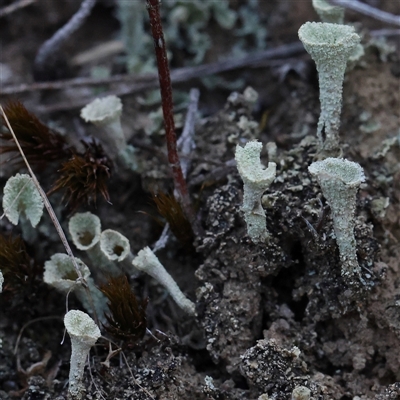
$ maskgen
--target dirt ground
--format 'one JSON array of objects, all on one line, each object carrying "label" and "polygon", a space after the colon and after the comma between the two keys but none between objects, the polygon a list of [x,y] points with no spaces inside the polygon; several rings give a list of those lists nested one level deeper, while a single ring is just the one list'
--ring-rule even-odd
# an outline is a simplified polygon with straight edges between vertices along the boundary
[{"label": "dirt ground", "polygon": [[[212,86],[203,76],[174,84],[175,92],[187,94],[194,86],[200,89],[200,99],[187,181],[203,233],[183,243],[171,234],[166,246],[156,254],[196,308],[196,316],[189,316],[179,309],[163,287],[147,275],[127,274],[130,285],[139,299],[149,298],[146,311],[148,332],[141,341],[132,344],[112,336],[101,326],[103,336],[90,353],[90,366],[85,369],[86,399],[196,399],[369,400],[400,399],[400,36],[373,36],[380,29],[389,28],[383,23],[347,11],[346,22],[353,23],[362,36],[365,54],[346,71],[340,134],[343,157],[362,165],[366,178],[357,195],[355,235],[363,285],[356,285],[342,276],[330,209],[316,180],[308,173],[308,167],[317,157],[318,145],[315,133],[319,115],[318,82],[314,63],[305,51],[222,73]],[[116,229],[128,238],[134,255],[146,246],[152,247],[161,235],[164,222],[152,200],[152,194],[173,190],[158,105],[145,90],[132,92],[132,81],[41,88],[33,75],[33,62],[40,45],[71,17],[80,2],[68,0],[37,2],[0,18],[0,103],[18,99],[47,125],[61,133],[68,143],[84,151],[80,140],[97,135],[99,130],[79,119],[79,110],[86,102],[110,92],[124,93],[122,123],[128,142],[136,148],[137,172],[114,166],[108,184],[110,203],[98,196],[96,205],[81,204],[72,212],[58,191],[49,198],[66,233],[72,213],[90,211],[99,216],[104,229]],[[68,334],[63,341],[66,297],[43,282],[43,265],[53,254],[65,251],[47,214],[36,229],[12,225],[5,217],[0,220],[2,243],[21,234],[26,247],[24,276],[14,288],[7,287],[0,295],[0,399],[20,398],[26,400],[67,399],[70,350]],[[122,49],[82,62],[75,61],[93,47],[117,38],[120,31],[114,0],[99,1],[88,19],[63,47],[62,60],[47,73],[57,82],[93,76],[100,66],[111,75],[126,74]],[[277,162],[276,178],[262,198],[271,239],[267,243],[255,244],[248,238],[242,211],[243,183],[233,161],[236,145],[255,139],[263,142],[262,163]],[[305,21],[318,21],[309,1],[258,1],[259,16],[266,25],[268,49],[297,41],[297,30]],[[230,55],[239,38],[224,31],[212,17],[204,29],[212,37],[212,43],[201,63],[212,63]],[[45,191],[49,191],[57,178],[59,163],[42,160],[35,171]],[[172,70],[192,64],[193,53],[171,43]],[[27,171],[1,154],[1,188],[12,174]],[[399,15],[397,1],[373,1],[374,6]],[[179,103],[176,115],[178,136],[182,131],[187,103]],[[73,292],[68,298],[68,309],[83,309]],[[237,13],[241,6],[258,2],[232,0],[229,7]],[[95,270],[86,253],[73,248],[74,254]],[[309,389],[309,397],[291,394],[300,387]],[[108,277],[94,270],[98,286]],[[250,35],[244,49],[256,52]],[[0,0],[0,10],[13,2]],[[110,359],[110,350],[123,349]],[[8,260],[0,248],[0,260]]]}]

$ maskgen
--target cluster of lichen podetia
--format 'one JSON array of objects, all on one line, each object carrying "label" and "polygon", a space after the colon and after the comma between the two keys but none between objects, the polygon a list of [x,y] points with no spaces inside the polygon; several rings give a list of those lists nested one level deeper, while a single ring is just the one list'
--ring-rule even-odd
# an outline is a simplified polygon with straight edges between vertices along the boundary
[{"label": "cluster of lichen podetia", "polygon": [[[337,154],[339,149],[339,130],[343,80],[347,59],[359,43],[360,38],[351,27],[326,22],[322,23],[306,23],[299,29],[299,37],[316,63],[319,75],[321,111],[317,132],[321,155]],[[151,250],[147,247],[140,251],[136,257],[131,254],[129,241],[118,232],[108,229],[101,232],[100,219],[91,213],[75,214],[69,221],[70,234],[77,248],[85,251],[99,269],[105,269],[113,275],[121,274],[120,262],[124,269],[132,266],[137,270],[146,272],[165,286],[178,305],[189,314],[194,315],[194,305],[182,292]],[[365,178],[361,165],[341,158],[327,157],[323,160],[312,163],[309,167],[310,174],[315,176],[331,209],[336,239],[339,248],[343,277],[357,277],[361,279],[356,250],[356,242],[354,236],[354,219],[357,190]],[[273,181],[276,174],[276,163],[270,162],[267,169],[263,168],[260,159],[262,144],[258,142],[248,142],[244,148],[237,146],[236,159],[239,172],[244,182],[244,202],[242,207],[250,238],[256,243],[262,243],[268,240],[265,212],[261,204],[261,196]],[[88,267],[80,260],[76,260],[91,295],[91,302],[81,283],[76,281],[75,270],[68,255],[55,253],[45,265],[44,281],[64,293],[74,290],[83,305],[90,313],[97,314],[102,321],[107,299],[95,286]],[[71,338],[72,350],[69,383],[69,394],[74,399],[81,399],[83,392],[83,372],[88,353],[101,335],[97,325],[85,312],[72,310],[65,315],[64,324]],[[135,150],[126,144],[119,119],[122,111],[121,101],[114,96],[96,100],[84,108],[81,115],[85,120],[101,126],[110,133],[104,139],[113,138],[108,144],[110,153],[123,165],[132,169],[136,168],[134,156]],[[20,218],[25,218],[35,227],[43,214],[43,202],[29,176],[17,174],[8,181],[4,189],[3,206],[5,214],[12,223],[17,224]],[[313,0],[314,6],[320,6],[322,14],[330,11],[322,0]],[[0,293],[4,279],[0,270]]]},{"label": "cluster of lichen podetia", "polygon": [[[196,305],[185,296],[176,283],[149,247],[145,247],[135,256],[131,254],[129,240],[120,233],[111,229],[101,230],[100,218],[89,212],[76,214],[70,218],[69,229],[72,241],[79,250],[86,251],[96,269],[97,274],[120,276],[124,274],[124,270],[131,275],[137,275],[138,271],[147,273],[165,287],[180,308],[189,315],[194,315]],[[106,293],[111,293],[111,288],[103,287],[99,290],[96,286],[89,269],[80,259],[74,258],[83,279],[79,279],[72,260],[68,254],[56,253],[45,264],[43,281],[63,294],[74,292],[85,309],[107,328],[106,324],[112,322],[112,318],[106,315],[107,304],[112,312],[113,298]],[[83,378],[83,372],[88,352],[100,336],[100,331],[93,319],[87,314],[81,311],[71,310],[64,318],[65,326],[71,338],[72,347],[71,362],[69,378],[69,394],[72,399],[81,399],[84,393]],[[42,199],[32,181],[31,176],[24,174],[18,174],[9,179],[4,189],[3,204],[4,213],[11,222],[16,225],[21,219],[35,227],[40,221],[44,207]],[[146,329],[145,325],[139,318],[131,321],[141,331],[140,340]],[[144,306],[132,307],[126,307],[130,311],[136,307],[138,313],[144,312]],[[123,302],[129,300],[130,290],[127,280],[128,292],[127,298],[119,299]],[[0,270],[0,293],[4,280]],[[129,332],[121,332],[127,337]],[[116,282],[118,286],[121,290],[121,283]],[[108,284],[112,283],[112,276]],[[133,331],[132,336],[137,337]]]},{"label": "cluster of lichen podetia", "polygon": [[[299,29],[299,37],[316,64],[319,80],[321,111],[316,132],[319,142],[319,157],[324,159],[311,164],[308,169],[311,175],[316,178],[331,209],[334,229],[342,266],[341,273],[344,278],[357,278],[355,281],[362,281],[360,267],[357,259],[356,242],[354,234],[354,222],[357,190],[365,178],[363,170],[359,164],[344,159],[328,156],[340,154],[339,134],[343,81],[348,58],[360,43],[360,38],[352,27],[335,23],[322,22],[322,23],[307,22]],[[276,164],[271,161],[266,169],[260,164],[261,143],[253,141],[246,144],[243,148],[238,145],[235,154],[238,170],[244,182],[244,195],[242,209],[247,226],[247,232],[254,243],[266,242],[269,236],[266,226],[266,215],[261,203],[261,198],[276,176]],[[318,11],[329,20],[333,18],[342,19],[342,14],[338,12],[337,7],[332,7],[320,0],[313,2]]]}]

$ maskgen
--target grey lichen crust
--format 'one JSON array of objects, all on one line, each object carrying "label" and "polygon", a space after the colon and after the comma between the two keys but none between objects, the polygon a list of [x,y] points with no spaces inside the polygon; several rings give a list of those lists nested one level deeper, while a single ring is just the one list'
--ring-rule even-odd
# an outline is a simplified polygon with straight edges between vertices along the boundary
[{"label": "grey lichen crust", "polygon": [[356,276],[360,277],[360,269],[357,258],[356,247],[356,242],[354,234],[354,220],[356,204],[356,194],[361,183],[365,181],[364,173],[362,167],[358,164],[344,159],[328,158],[322,161],[318,161],[311,164],[308,169],[311,174],[316,177],[324,195],[330,205],[337,244],[339,248],[340,257],[342,265],[342,276],[348,278]]},{"label": "grey lichen crust", "polygon": [[262,147],[262,143],[255,141],[247,142],[244,148],[237,144],[235,156],[238,170],[244,183],[244,189],[243,204],[242,208],[247,226],[247,230],[248,234],[254,243],[263,242],[267,239],[269,235],[266,226],[266,215],[261,203],[261,196],[274,180],[276,175],[276,163],[270,161],[266,170],[260,162],[260,155]]},{"label": "grey lichen crust", "polygon": [[2,204],[5,214],[12,224],[17,225],[21,214],[28,219],[32,225],[32,227],[36,227],[42,217],[44,205],[43,201],[30,176],[26,174],[19,174],[19,173],[14,176],[9,178],[4,188],[4,194]]},{"label": "grey lichen crust", "polygon": [[344,75],[348,59],[360,41],[360,37],[351,26],[326,23],[307,22],[300,27],[298,34],[306,50],[315,61],[319,79],[321,111],[320,117],[318,122],[317,135],[320,141],[321,147],[328,152],[334,152],[338,150],[339,146],[339,133],[343,83]]}]

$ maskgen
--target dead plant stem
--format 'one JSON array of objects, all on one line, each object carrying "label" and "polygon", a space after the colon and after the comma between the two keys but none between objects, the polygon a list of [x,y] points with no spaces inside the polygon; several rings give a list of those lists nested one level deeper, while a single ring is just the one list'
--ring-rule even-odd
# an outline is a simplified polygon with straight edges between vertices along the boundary
[{"label": "dead plant stem", "polygon": [[159,0],[147,0],[147,7],[154,44],[157,61],[159,79],[163,113],[168,155],[168,160],[172,173],[175,189],[179,196],[179,200],[186,215],[191,224],[193,231],[196,235],[201,235],[201,230],[197,221],[181,166],[177,148],[177,142],[173,112],[172,88],[166,49],[159,9],[160,4]]}]

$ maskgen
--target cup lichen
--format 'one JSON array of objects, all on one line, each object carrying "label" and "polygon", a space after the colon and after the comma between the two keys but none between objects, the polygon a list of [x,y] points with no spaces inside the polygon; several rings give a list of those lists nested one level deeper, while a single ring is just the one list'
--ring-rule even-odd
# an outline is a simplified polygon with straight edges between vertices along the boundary
[{"label": "cup lichen", "polygon": [[263,194],[274,180],[276,175],[276,163],[272,162],[268,162],[268,168],[263,167],[260,160],[260,155],[262,147],[262,143],[255,141],[247,142],[244,148],[237,144],[235,156],[239,173],[244,183],[244,187],[243,204],[242,209],[247,226],[247,232],[251,239],[254,243],[265,242],[269,236],[266,226],[266,215],[261,203],[261,198]]},{"label": "cup lichen", "polygon": [[151,276],[167,289],[178,306],[187,313],[191,315],[195,315],[195,304],[185,296],[169,273],[165,269],[164,267],[149,247],[145,247],[144,249],[140,250],[137,256],[133,259],[132,263],[135,268],[146,273]]},{"label": "cup lichen", "polygon": [[72,347],[70,363],[69,380],[68,395],[71,400],[80,400],[84,397],[85,389],[83,382],[83,377],[84,369],[90,350],[101,336],[101,333],[99,328],[90,316],[83,312],[78,310],[71,310],[64,316],[64,325],[70,337]]},{"label": "cup lichen", "polygon": [[321,149],[325,151],[329,154],[336,154],[339,149],[339,136],[340,118],[342,103],[342,95],[344,75],[348,59],[360,41],[360,37],[351,26],[327,23],[307,22],[300,27],[298,34],[306,50],[315,62],[318,73],[320,95],[321,111],[317,129],[317,136],[320,142]]},{"label": "cup lichen", "polygon": [[364,173],[362,168],[359,164],[344,159],[328,158],[324,160],[312,163],[308,168],[311,175],[315,176],[322,190],[323,195],[327,200],[331,209],[334,230],[339,251],[342,268],[341,273],[343,277],[349,278],[349,282],[353,281],[354,276],[360,278],[360,268],[357,257],[356,244],[354,233],[356,201],[357,192],[361,183],[365,181]]}]

